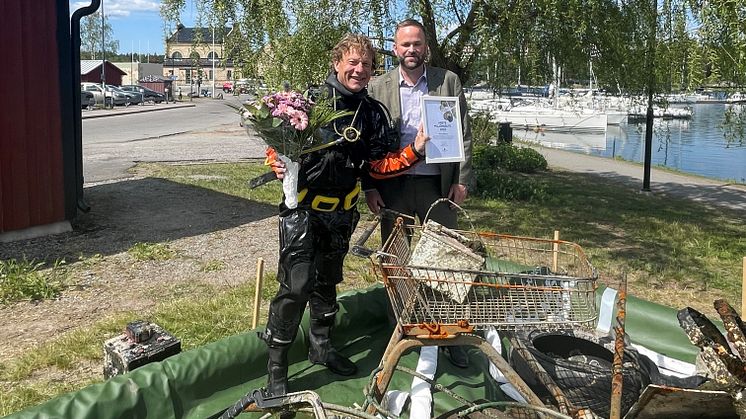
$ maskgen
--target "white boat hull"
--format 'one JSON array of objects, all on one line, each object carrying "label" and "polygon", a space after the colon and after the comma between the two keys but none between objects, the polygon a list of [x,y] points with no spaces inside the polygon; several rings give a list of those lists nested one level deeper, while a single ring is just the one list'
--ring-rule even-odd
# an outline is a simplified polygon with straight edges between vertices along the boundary
[{"label": "white boat hull", "polygon": [[608,122],[608,118],[606,114],[602,113],[579,113],[563,111],[557,111],[542,113],[530,112],[512,111],[504,112],[494,111],[492,114],[494,122],[510,122],[513,129],[522,129],[542,131],[542,130],[572,132],[605,132]]}]

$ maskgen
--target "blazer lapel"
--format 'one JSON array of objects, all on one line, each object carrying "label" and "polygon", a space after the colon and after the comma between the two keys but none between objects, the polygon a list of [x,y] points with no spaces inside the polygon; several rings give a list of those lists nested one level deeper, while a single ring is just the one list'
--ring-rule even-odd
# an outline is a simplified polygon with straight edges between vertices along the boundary
[{"label": "blazer lapel", "polygon": [[387,73],[386,84],[386,91],[389,96],[388,103],[392,104],[390,111],[393,125],[398,129],[401,123],[401,102],[399,90],[399,66]]},{"label": "blazer lapel", "polygon": [[434,96],[441,96],[439,89],[443,84],[443,80],[441,80],[441,74],[436,70],[432,67],[428,66],[426,68],[428,89],[429,95]]}]

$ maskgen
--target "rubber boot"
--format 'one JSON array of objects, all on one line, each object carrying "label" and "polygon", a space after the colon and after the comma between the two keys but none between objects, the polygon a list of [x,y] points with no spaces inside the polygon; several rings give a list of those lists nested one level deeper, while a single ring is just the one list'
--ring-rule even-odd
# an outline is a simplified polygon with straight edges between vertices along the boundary
[{"label": "rubber boot", "polygon": [[347,358],[340,354],[332,347],[330,337],[331,332],[334,321],[334,316],[329,316],[321,320],[315,319],[311,319],[310,323],[309,344],[309,361],[314,364],[320,364],[325,366],[331,371],[336,374],[344,376],[349,376],[353,375],[357,372],[357,368],[354,363]]},{"label": "rubber boot", "polygon": [[288,393],[288,354],[290,345],[278,345],[273,343],[268,346],[268,355],[269,355],[267,367],[268,373],[267,396],[281,396]]}]

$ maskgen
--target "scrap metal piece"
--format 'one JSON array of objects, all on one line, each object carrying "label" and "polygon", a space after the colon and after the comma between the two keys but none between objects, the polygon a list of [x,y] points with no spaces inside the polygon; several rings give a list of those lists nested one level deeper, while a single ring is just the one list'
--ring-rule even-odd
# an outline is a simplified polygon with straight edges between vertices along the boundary
[{"label": "scrap metal piece", "polygon": [[720,419],[739,418],[739,415],[733,405],[731,396],[728,392],[692,389],[684,389],[652,384],[647,386],[636,403],[624,417],[626,419],[664,419],[669,418],[674,419],[716,418]]},{"label": "scrap metal piece", "polygon": [[156,324],[141,320],[129,322],[123,333],[105,341],[103,346],[104,354],[104,362],[103,373],[105,379],[128,372],[152,362],[161,361],[171,356],[181,352],[181,341]]},{"label": "scrap metal piece", "polygon": [[722,320],[727,334],[726,338],[730,342],[742,361],[746,361],[746,330],[740,316],[738,314],[728,302],[723,299],[719,299],[714,301],[714,306]]},{"label": "scrap metal piece", "polygon": [[699,347],[702,345],[713,343],[720,346],[729,353],[732,354],[726,338],[722,335],[719,329],[704,315],[698,311],[690,307],[686,307],[677,313],[677,317],[681,326],[693,344]]},{"label": "scrap metal piece", "polygon": [[677,312],[679,323],[692,343],[701,349],[700,355],[713,379],[725,389],[743,388],[746,384],[746,366],[743,361],[733,354],[727,340],[717,328],[708,318],[691,307],[688,307]]},{"label": "scrap metal piece", "polygon": [[[256,389],[252,394],[255,404],[256,409],[271,411],[291,410],[296,409],[304,405],[309,405],[316,419],[321,419],[327,418],[323,405],[317,393],[309,390],[289,393],[281,396],[272,396],[266,397],[262,389]],[[252,407],[249,407],[248,411],[253,411]]]},{"label": "scrap metal piece", "polygon": [[620,288],[618,292],[616,324],[614,328],[615,337],[613,363],[612,364],[612,376],[610,402],[610,411],[609,415],[610,419],[619,419],[622,414],[622,405],[623,383],[624,379],[623,372],[623,362],[625,347],[625,340],[624,342],[625,333],[627,282],[626,273],[622,279]]}]

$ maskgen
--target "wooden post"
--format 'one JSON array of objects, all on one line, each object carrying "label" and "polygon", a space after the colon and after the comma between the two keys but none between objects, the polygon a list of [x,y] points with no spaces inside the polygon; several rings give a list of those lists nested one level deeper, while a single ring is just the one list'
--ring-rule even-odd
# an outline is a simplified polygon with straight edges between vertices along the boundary
[{"label": "wooden post", "polygon": [[256,279],[255,291],[253,312],[252,323],[252,329],[256,328],[258,321],[260,309],[261,301],[261,294],[263,274],[264,262],[263,258],[258,258],[257,262]]},{"label": "wooden post", "polygon": [[742,318],[746,316],[746,257],[743,258],[742,275],[742,295],[741,316]]},{"label": "wooden post", "polygon": [[558,261],[559,247],[559,243],[557,242],[559,239],[559,231],[555,229],[554,234],[553,253],[552,272],[557,272],[558,270]]}]

